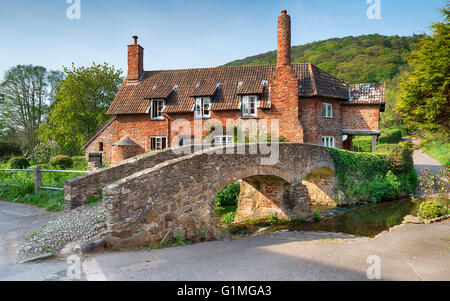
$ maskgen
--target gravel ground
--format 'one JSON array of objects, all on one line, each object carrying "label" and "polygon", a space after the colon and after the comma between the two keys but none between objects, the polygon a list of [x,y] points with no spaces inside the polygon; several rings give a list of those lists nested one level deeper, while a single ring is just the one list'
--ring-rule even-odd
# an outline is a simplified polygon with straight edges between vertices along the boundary
[{"label": "gravel ground", "polygon": [[86,205],[63,214],[46,224],[39,230],[25,237],[26,243],[20,247],[19,252],[22,257],[27,257],[39,255],[47,253],[59,253],[63,255],[72,253],[78,251],[84,243],[98,239],[103,231],[106,229],[105,222],[105,211],[101,203],[90,205]]}]

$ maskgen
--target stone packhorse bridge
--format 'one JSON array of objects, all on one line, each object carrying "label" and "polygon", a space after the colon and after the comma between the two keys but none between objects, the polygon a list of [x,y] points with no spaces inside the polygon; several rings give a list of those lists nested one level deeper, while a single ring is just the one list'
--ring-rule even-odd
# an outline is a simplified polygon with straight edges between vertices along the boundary
[{"label": "stone packhorse bridge", "polygon": [[85,202],[89,197],[99,193],[101,188],[106,211],[108,231],[104,234],[108,245],[116,247],[134,247],[160,241],[169,232],[171,236],[178,232],[189,238],[205,235],[211,240],[221,236],[214,224],[215,195],[228,184],[240,179],[241,191],[235,222],[261,218],[274,214],[285,219],[311,215],[310,203],[331,204],[335,199],[336,181],[334,175],[334,162],[326,148],[320,146],[296,143],[278,143],[271,146],[279,146],[278,160],[272,165],[263,162],[271,155],[264,155],[260,144],[247,144],[243,153],[243,145],[229,145],[214,147],[186,155],[186,151],[192,151],[194,146],[190,146],[148,153],[71,180],[65,183],[65,197],[68,208],[72,208]]}]

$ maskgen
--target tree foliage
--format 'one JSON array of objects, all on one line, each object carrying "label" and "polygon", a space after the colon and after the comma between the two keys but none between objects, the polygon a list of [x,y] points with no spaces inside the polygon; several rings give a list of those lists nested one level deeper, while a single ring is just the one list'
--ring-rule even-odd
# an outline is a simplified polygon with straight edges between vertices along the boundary
[{"label": "tree foliage", "polygon": [[51,101],[54,97],[54,86],[64,77],[61,71],[51,71],[42,66],[24,65],[18,65],[11,68],[5,73],[4,80],[0,86],[0,109],[2,113],[0,119],[2,140],[19,142],[26,151],[30,151],[37,143],[37,130],[40,124],[46,119]]},{"label": "tree foliage", "polygon": [[123,80],[121,76],[122,71],[114,68],[105,63],[101,65],[94,64],[89,67],[75,67],[73,64],[71,68],[64,67],[66,78],[56,86],[55,102],[49,115],[49,119],[47,124],[42,124],[39,130],[40,134],[39,138],[43,141],[48,140],[55,140],[61,147],[64,154],[79,154],[83,152],[83,144],[109,119],[105,114],[116,94]]},{"label": "tree foliage", "polygon": [[[349,83],[364,83],[385,81],[394,78],[405,67],[408,56],[415,44],[419,40],[420,36],[405,37],[393,36],[386,36],[374,34],[355,37],[351,36],[343,38],[335,38],[292,47],[292,63],[298,63],[311,62],[331,74]],[[276,51],[273,51],[230,62],[225,66],[254,65],[265,65],[276,64]]]},{"label": "tree foliage", "polygon": [[414,129],[443,130],[448,132],[450,128],[450,103],[449,99],[450,79],[450,11],[449,2],[447,2],[446,7],[441,9],[444,16],[444,21],[432,25],[433,32],[431,36],[426,36],[421,39],[418,49],[412,53],[409,62],[412,69],[407,75],[406,79],[401,85],[400,101],[397,110],[404,116],[404,121],[408,127]]}]

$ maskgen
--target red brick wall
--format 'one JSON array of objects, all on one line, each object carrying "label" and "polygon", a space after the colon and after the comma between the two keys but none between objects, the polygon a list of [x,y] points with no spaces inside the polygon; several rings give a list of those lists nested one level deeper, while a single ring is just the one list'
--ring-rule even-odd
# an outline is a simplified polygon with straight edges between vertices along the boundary
[{"label": "red brick wall", "polygon": [[[342,148],[341,126],[342,122],[341,106],[339,100],[316,97],[312,97],[310,98],[301,98],[299,106],[300,108],[300,119],[304,129],[305,143],[316,144],[321,144],[321,136],[333,136],[335,139],[335,147]],[[323,113],[322,108],[324,103],[328,103],[332,104],[333,117],[331,118],[323,117]]]},{"label": "red brick wall", "polygon": [[127,136],[135,142],[141,146],[143,152],[149,151],[149,136],[167,136],[167,120],[151,120],[149,114],[136,114],[134,115],[117,115],[117,140],[119,140],[126,136]]},{"label": "red brick wall", "polygon": [[101,141],[103,144],[102,159],[103,163],[110,163],[111,161],[112,148],[112,144],[118,140],[117,137],[116,130],[117,120],[115,120],[93,141],[89,144],[85,150],[85,156],[88,161],[88,153],[100,153],[99,146]]},{"label": "red brick wall", "polygon": [[346,104],[342,104],[342,128],[346,130],[379,130],[380,113],[380,109],[379,105],[366,105],[354,104],[350,105]]}]

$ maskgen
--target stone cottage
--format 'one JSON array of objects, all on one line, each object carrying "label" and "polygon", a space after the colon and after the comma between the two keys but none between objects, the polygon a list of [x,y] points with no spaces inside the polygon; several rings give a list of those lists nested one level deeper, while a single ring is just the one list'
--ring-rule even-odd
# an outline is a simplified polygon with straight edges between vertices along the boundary
[{"label": "stone cottage", "polygon": [[[380,114],[384,109],[384,83],[350,85],[309,63],[291,64],[291,20],[285,9],[278,18],[277,47],[277,64],[269,66],[248,66],[149,71],[143,70],[144,48],[138,44],[138,37],[134,35],[132,44],[128,46],[128,70],[126,78],[107,112],[112,118],[85,144],[86,154],[101,153],[103,162],[112,163],[152,150],[201,142],[203,134],[197,135],[193,132],[183,132],[177,124],[177,119],[190,123],[199,122],[204,123],[211,119],[218,120],[225,126],[227,121],[264,120],[269,123],[273,120],[278,120],[279,135],[284,136],[288,141],[351,149],[353,135],[371,135],[374,147],[380,132],[379,126]],[[213,143],[228,143],[233,141],[230,135],[224,134],[213,137]]]}]

